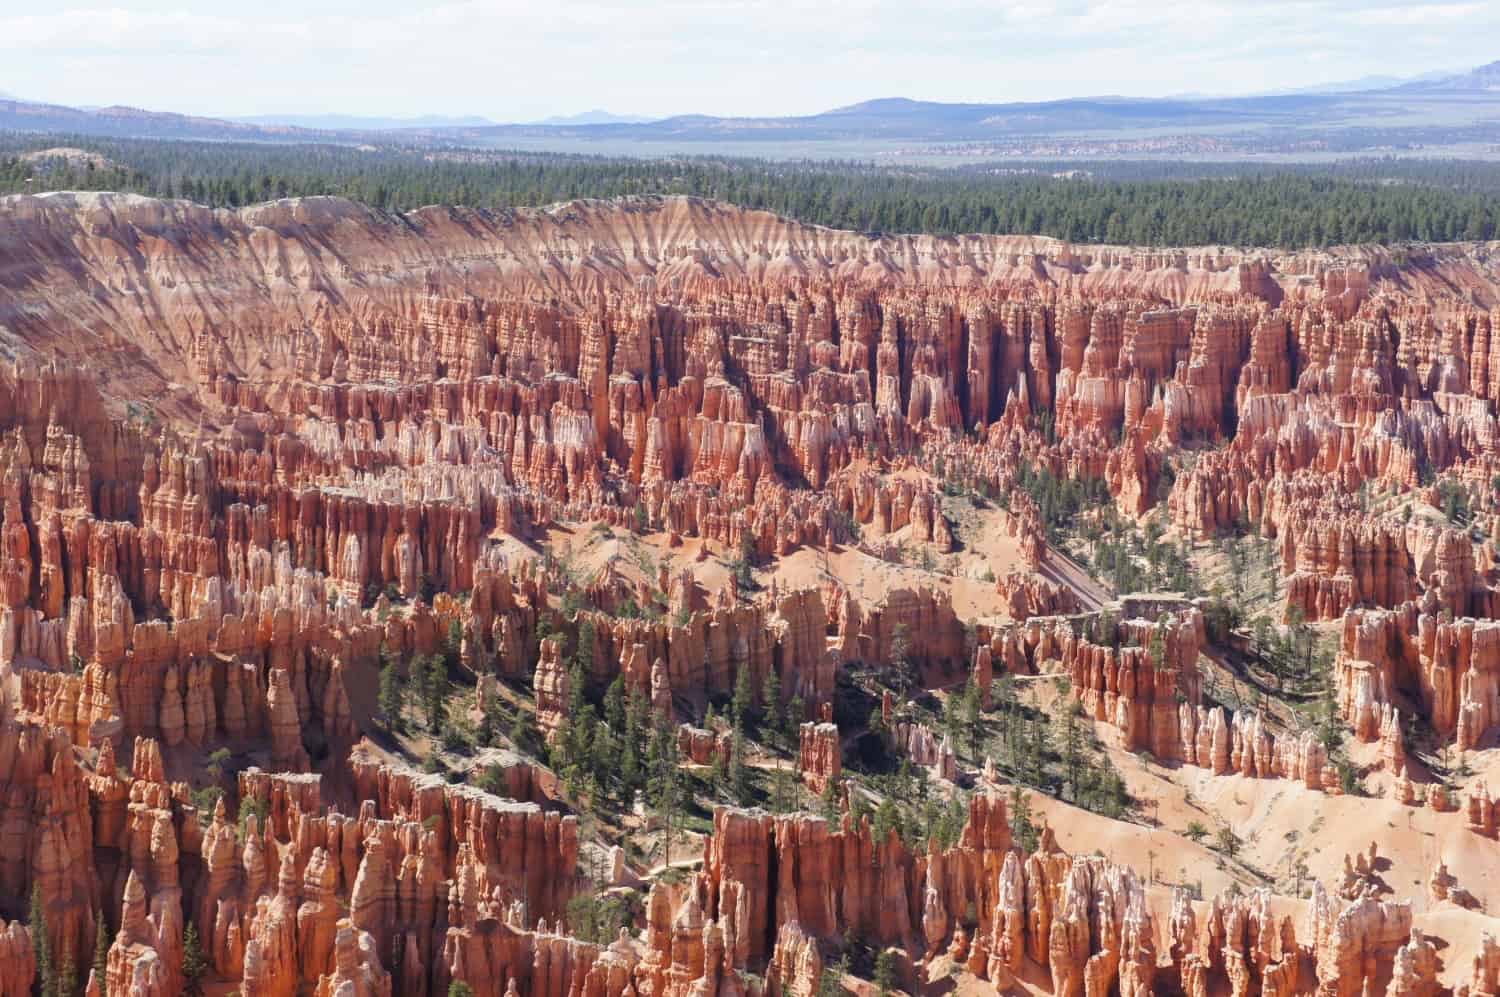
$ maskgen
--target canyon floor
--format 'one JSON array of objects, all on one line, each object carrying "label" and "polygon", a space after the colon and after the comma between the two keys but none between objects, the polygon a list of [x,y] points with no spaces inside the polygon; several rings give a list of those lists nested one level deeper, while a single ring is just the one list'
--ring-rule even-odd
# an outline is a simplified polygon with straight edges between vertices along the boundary
[{"label": "canyon floor", "polygon": [[695,198],[633,198],[500,213],[443,207],[393,215],[330,197],[277,201],[228,212],[123,194],[0,197],[0,997],[33,993],[661,997],[906,993],[1411,995],[1500,993],[1500,808],[1487,786],[1500,777],[1500,245],[1475,243],[1319,251],[1085,246],[1032,237],[859,236]]}]

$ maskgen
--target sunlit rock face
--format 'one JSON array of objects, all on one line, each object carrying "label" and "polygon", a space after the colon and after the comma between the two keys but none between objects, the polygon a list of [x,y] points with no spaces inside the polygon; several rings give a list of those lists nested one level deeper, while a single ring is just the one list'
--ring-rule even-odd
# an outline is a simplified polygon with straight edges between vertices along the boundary
[{"label": "sunlit rock face", "polygon": [[[567,730],[578,659],[601,689],[617,678],[673,725],[684,761],[712,765],[733,743],[686,712],[747,683],[804,705],[795,761],[813,792],[838,788],[845,730],[830,722],[840,668],[905,656],[923,686],[1059,670],[1088,719],[1165,763],[1332,793],[1340,780],[1321,741],[1203,702],[1197,659],[1206,641],[1201,606],[1084,633],[1063,617],[1095,605],[1046,538],[1044,510],[1014,486],[1024,472],[1087,480],[1128,520],[1158,511],[1181,539],[1252,526],[1274,541],[1286,620],[1341,621],[1333,697],[1355,740],[1371,743],[1401,805],[1414,800],[1400,710],[1416,710],[1444,744],[1476,749],[1500,722],[1500,667],[1494,547],[1500,300],[1485,246],[1430,246],[1400,262],[1379,249],[1297,253],[1080,247],[1035,237],[864,237],[689,198],[588,201],[504,214],[434,207],[399,217],[320,197],[221,211],[118,194],[0,198],[0,897],[0,997],[30,992],[38,970],[25,900],[37,895],[53,965],[71,964],[90,993],[182,993],[189,925],[214,981],[247,994],[429,995],[462,980],[479,996],[813,994],[844,931],[897,951],[904,986],[940,957],[1001,989],[1018,977],[1061,994],[1433,992],[1436,955],[1399,898],[1313,893],[1301,925],[1265,890],[1156,904],[1138,869],[1060,847],[1047,830],[1029,853],[1013,838],[1006,796],[979,786],[957,842],[917,847],[864,821],[719,809],[695,872],[651,888],[636,932],[602,943],[579,939],[566,919],[581,882],[579,826],[545,767],[511,757],[502,798],[398,765],[369,742],[380,661],[442,654],[480,683],[529,682],[543,740]],[[693,566],[736,558],[768,566],[852,551],[893,562],[907,545],[935,559],[962,552],[951,488],[1005,498],[999,532],[1016,556],[972,589],[994,599],[998,618],[980,622],[936,575],[873,585],[818,569],[753,590]],[[638,579],[610,569],[580,580],[537,552],[557,527],[652,535],[695,554]],[[897,748],[948,785],[965,781],[951,737],[904,719],[889,723]],[[1426,799],[1482,837],[1495,833],[1495,802],[1484,791]],[[587,654],[559,635],[561,592],[586,591]],[[1500,956],[1476,944],[1471,993],[1492,992]],[[222,749],[219,803],[192,793]],[[1464,523],[1401,508],[1441,509],[1467,486]]]}]

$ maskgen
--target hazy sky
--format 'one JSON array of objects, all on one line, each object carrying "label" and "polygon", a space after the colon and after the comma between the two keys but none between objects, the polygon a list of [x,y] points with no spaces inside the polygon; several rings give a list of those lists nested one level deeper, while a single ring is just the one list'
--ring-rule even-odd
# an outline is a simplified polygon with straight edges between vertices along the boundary
[{"label": "hazy sky", "polygon": [[201,114],[344,113],[376,115],[475,114],[498,120],[524,120],[594,108],[653,115],[693,112],[746,115],[807,113],[881,96],[980,101],[1029,100],[1097,94],[1156,95],[1185,92],[1247,92],[1386,74],[1467,68],[1500,58],[1500,0],[1465,2],[1406,0],[1215,0],[1173,3],[1169,0],[1030,0],[1020,3],[902,0],[673,0],[638,4],[619,0],[475,0],[426,4],[385,0],[115,0],[111,2],[0,0],[0,91],[63,104],[123,104]]}]

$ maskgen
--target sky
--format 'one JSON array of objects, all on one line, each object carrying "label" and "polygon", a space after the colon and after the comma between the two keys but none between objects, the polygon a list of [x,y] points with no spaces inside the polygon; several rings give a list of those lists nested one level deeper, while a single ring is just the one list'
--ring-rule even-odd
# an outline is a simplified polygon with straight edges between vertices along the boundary
[{"label": "sky", "polygon": [[112,2],[0,0],[0,92],[71,106],[117,104],[214,116],[335,113],[379,116],[478,115],[498,121],[523,121],[599,108],[622,114],[782,115],[812,113],[876,97],[987,102],[1108,94],[1248,93],[1360,78],[1465,69],[1500,59],[1500,0],[1208,0],[1204,2],[1052,0],[994,3],[953,0],[668,0],[650,3],[615,0],[331,0],[116,0]]}]

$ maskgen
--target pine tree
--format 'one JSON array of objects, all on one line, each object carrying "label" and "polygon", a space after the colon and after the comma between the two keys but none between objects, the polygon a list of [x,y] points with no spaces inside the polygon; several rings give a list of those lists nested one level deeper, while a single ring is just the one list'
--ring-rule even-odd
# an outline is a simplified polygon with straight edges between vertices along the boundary
[{"label": "pine tree", "polygon": [[727,797],[730,793],[729,770],[730,766],[728,761],[722,752],[714,751],[711,768],[711,781],[717,795],[721,797]]},{"label": "pine tree", "polygon": [[1064,710],[1063,745],[1064,764],[1069,790],[1075,803],[1080,799],[1079,788],[1079,773],[1082,762],[1082,733],[1079,721],[1084,711],[1078,700],[1072,699]]},{"label": "pine tree", "polygon": [[616,734],[622,738],[627,735],[626,714],[626,700],[623,676],[616,676],[606,691],[603,703],[605,721]]},{"label": "pine tree", "polygon": [[652,774],[650,790],[653,805],[663,820],[665,831],[665,862],[670,865],[670,854],[681,797],[680,777],[675,729],[666,718],[661,718],[655,727],[648,751],[648,761]]},{"label": "pine tree", "polygon": [[580,660],[575,656],[569,668],[569,701],[563,729],[559,733],[559,742],[564,748],[564,756],[568,764],[577,763],[584,755],[579,742],[587,737],[589,732],[584,721],[585,710],[588,705],[586,694],[586,673]]},{"label": "pine tree", "polygon": [[876,845],[882,843],[888,838],[891,831],[899,829],[900,821],[900,812],[892,798],[887,795],[876,809],[872,823],[872,831]]},{"label": "pine tree", "polygon": [[28,923],[33,944],[36,978],[39,983],[41,997],[64,997],[58,992],[56,971],[53,963],[49,933],[40,886],[34,884],[31,896]]},{"label": "pine tree", "polygon": [[394,660],[388,659],[383,646],[381,658],[384,662],[379,675],[378,709],[388,730],[397,731],[402,730],[405,693],[403,685]]},{"label": "pine tree", "polygon": [[462,658],[463,627],[460,619],[454,618],[449,624],[444,644],[444,651],[445,663],[455,668],[461,664]]},{"label": "pine tree", "polygon": [[622,800],[627,804],[631,803],[635,792],[641,787],[641,765],[640,752],[636,736],[627,723],[627,729],[620,741],[620,776]]},{"label": "pine tree", "polygon": [[1242,844],[1242,840],[1228,825],[1220,827],[1216,835],[1216,845],[1229,859],[1234,859],[1237,855]]},{"label": "pine tree", "polygon": [[825,785],[823,792],[820,796],[820,804],[822,816],[831,824],[839,820],[840,816],[840,806],[838,780],[830,778]]},{"label": "pine tree", "polygon": [[744,730],[749,712],[753,705],[749,671],[747,667],[740,667],[737,673],[730,708],[731,723],[737,729]]},{"label": "pine tree", "polygon": [[1032,784],[1043,788],[1046,781],[1045,763],[1049,749],[1049,741],[1047,727],[1047,716],[1039,710],[1033,709],[1033,715],[1030,720],[1031,728],[1027,744],[1028,764]]},{"label": "pine tree", "polygon": [[189,920],[183,934],[183,958],[182,969],[185,986],[185,993],[192,997],[201,997],[203,992],[202,981],[208,970],[208,962],[199,940],[195,925]]},{"label": "pine tree", "polygon": [[877,955],[874,966],[873,980],[876,985],[879,997],[888,997],[895,985],[895,963],[892,951],[887,947]]},{"label": "pine tree", "polygon": [[496,731],[501,718],[499,705],[490,700],[480,712],[479,718],[475,730],[475,743],[481,747],[492,746],[495,740]]},{"label": "pine tree", "polygon": [[762,689],[763,726],[768,736],[779,740],[785,728],[785,719],[781,703],[781,686],[779,677],[774,667],[768,670]]},{"label": "pine tree", "polygon": [[731,755],[729,776],[731,792],[734,799],[742,805],[750,805],[752,792],[749,768],[745,758],[746,744],[744,735],[740,727],[736,726],[733,732],[731,742]]},{"label": "pine tree", "polygon": [[1004,675],[992,685],[992,693],[994,709],[993,715],[999,729],[999,736],[1003,744],[1009,749],[1013,744],[1014,736],[1013,720],[1015,707],[1014,688],[1013,678],[1009,675]]},{"label": "pine tree", "polygon": [[790,748],[794,747],[798,740],[800,727],[805,715],[805,704],[800,696],[794,695],[788,704],[784,719],[784,732],[785,744]]},{"label": "pine tree", "polygon": [[962,726],[962,694],[956,695],[950,694],[943,703],[941,722],[942,730],[951,737],[959,738]]},{"label": "pine tree", "polygon": [[797,789],[798,783],[795,775],[790,769],[783,769],[779,761],[773,776],[773,790],[772,809],[777,813],[786,813],[796,810],[799,801]]},{"label": "pine tree", "polygon": [[819,979],[816,997],[844,997],[846,991],[843,985],[843,979],[849,971],[849,959],[846,953],[833,965],[825,968]]},{"label": "pine tree", "polygon": [[[592,741],[590,764],[594,781],[601,801],[611,798],[617,781],[618,772],[616,768],[620,752],[619,741],[608,727],[602,723],[595,723]],[[621,799],[626,798],[622,788]]]},{"label": "pine tree", "polygon": [[449,690],[446,661],[440,656],[434,655],[414,660],[413,668],[418,672],[426,723],[429,732],[436,733],[440,730],[446,718],[446,700]]},{"label": "pine tree", "polygon": [[534,727],[530,714],[522,707],[518,705],[511,719],[508,732],[508,736],[518,750],[524,752],[531,752],[535,746]]},{"label": "pine tree", "polygon": [[971,681],[966,686],[962,703],[962,724],[968,735],[971,757],[976,763],[979,761],[980,743],[983,733],[982,710],[982,695],[978,683]]},{"label": "pine tree", "polygon": [[593,670],[596,634],[595,624],[590,616],[579,614],[583,617],[579,620],[574,661],[582,670],[586,677],[591,675]]},{"label": "pine tree", "polygon": [[915,685],[916,677],[912,656],[910,633],[908,626],[904,624],[897,624],[893,630],[890,645],[887,683],[898,692],[906,693]]},{"label": "pine tree", "polygon": [[1030,796],[1022,792],[1018,785],[1013,787],[1010,801],[1011,829],[1013,838],[1026,854],[1035,851],[1039,842],[1039,832],[1031,818]]},{"label": "pine tree", "polygon": [[77,989],[77,980],[76,969],[70,949],[65,949],[59,965],[54,990],[58,997],[71,997]]},{"label": "pine tree", "polygon": [[1165,622],[1160,620],[1153,629],[1148,647],[1148,651],[1153,667],[1158,670],[1166,668]]}]

